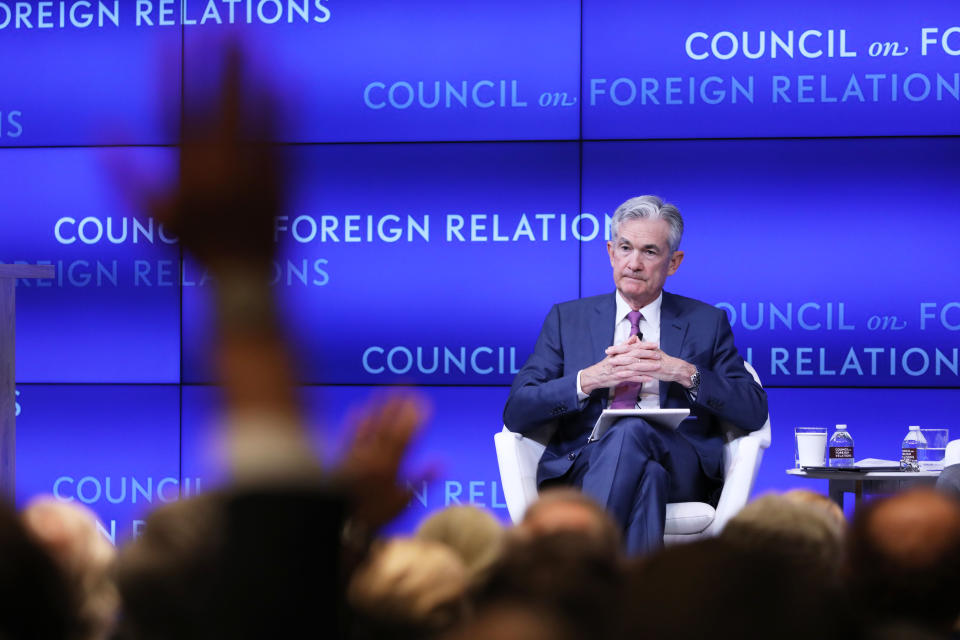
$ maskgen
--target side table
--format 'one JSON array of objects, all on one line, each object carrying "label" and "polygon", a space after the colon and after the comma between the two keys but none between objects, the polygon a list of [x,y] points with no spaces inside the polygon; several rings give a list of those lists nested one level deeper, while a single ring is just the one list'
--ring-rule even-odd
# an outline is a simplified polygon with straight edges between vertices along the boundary
[{"label": "side table", "polygon": [[793,468],[785,470],[788,475],[805,478],[828,480],[828,496],[843,509],[844,493],[853,493],[855,497],[855,506],[859,506],[865,494],[890,494],[914,486],[925,484],[934,485],[941,471],[922,471],[912,472],[890,471],[868,471],[864,472],[831,470],[805,470]]}]

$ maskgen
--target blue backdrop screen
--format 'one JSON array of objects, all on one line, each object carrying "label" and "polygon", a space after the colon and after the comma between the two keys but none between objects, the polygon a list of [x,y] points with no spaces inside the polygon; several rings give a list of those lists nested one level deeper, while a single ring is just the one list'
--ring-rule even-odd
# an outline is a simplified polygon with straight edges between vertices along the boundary
[{"label": "blue backdrop screen", "polygon": [[[752,361],[765,384],[780,386],[958,386],[960,303],[943,281],[960,276],[952,251],[956,236],[955,202],[960,195],[960,160],[955,139],[874,139],[844,140],[710,141],[588,143],[584,145],[583,208],[610,216],[620,194],[627,192],[641,175],[646,189],[675,202],[686,215],[685,258],[677,274],[667,281],[666,289],[726,308],[741,352]],[[610,291],[613,278],[602,237],[582,244],[583,291],[585,295]]]},{"label": "blue backdrop screen", "polygon": [[0,146],[123,144],[171,144],[180,102],[180,31],[171,27],[151,28],[136,24],[133,1],[81,2],[62,0],[55,2],[0,2],[0,56],[5,62],[0,68]]},{"label": "blue backdrop screen", "polygon": [[960,106],[960,30],[956,29],[956,5],[950,2],[874,3],[867,12],[861,4],[818,0],[800,3],[771,3],[758,0],[734,3],[705,3],[688,0],[666,3],[640,3],[627,1],[585,0],[583,24],[583,134],[589,138],[661,138],[958,134],[960,127],[956,115]]},{"label": "blue backdrop screen", "polygon": [[17,379],[24,382],[179,382],[179,249],[174,236],[150,219],[141,219],[132,195],[118,191],[117,166],[135,166],[159,180],[169,176],[175,156],[172,150],[152,148],[99,148],[91,149],[0,149],[0,174],[5,186],[0,192],[0,208],[3,230],[0,240],[0,263],[54,264],[57,276],[51,280],[22,280],[18,282]]},{"label": "blue backdrop screen", "polygon": [[860,457],[893,457],[908,424],[954,428],[945,412],[958,398],[960,367],[960,262],[954,259],[960,197],[960,32],[954,2],[881,3],[870,10],[817,0],[804,3],[647,4],[614,0],[443,3],[324,0],[61,0],[0,3],[0,262],[55,264],[55,280],[17,283],[18,500],[43,491],[93,505],[116,540],[131,535],[150,506],[224,480],[211,450],[219,404],[209,363],[211,277],[183,254],[176,238],[143,214],[139,192],[167,184],[176,166],[175,138],[181,111],[214,94],[227,41],[242,43],[250,77],[275,93],[282,114],[277,138],[292,162],[290,197],[274,223],[280,250],[273,281],[300,363],[319,453],[335,460],[348,408],[385,385],[415,385],[436,408],[409,465],[438,468],[396,527],[409,530],[423,513],[457,500],[486,505],[505,517],[492,440],[512,378],[529,354],[552,303],[614,290],[605,246],[609,215],[627,197],[653,192],[677,204],[687,220],[683,264],[666,288],[727,310],[741,353],[755,365],[770,395],[773,442],[757,482],[757,491],[797,485],[782,472],[793,463],[793,427],[850,424]]},{"label": "blue backdrop screen", "polygon": [[204,487],[195,479],[181,475],[179,436],[180,389],[173,385],[46,385],[20,384],[17,397],[17,502],[23,504],[36,494],[51,494],[62,500],[79,503],[95,510],[102,520],[107,534],[116,543],[139,531],[149,511],[182,495],[194,495]]},{"label": "blue backdrop screen", "polygon": [[570,0],[535,0],[519,3],[502,0],[440,3],[427,0],[404,2],[306,2],[311,13],[305,21],[299,13],[272,22],[273,11],[230,25],[207,24],[185,30],[185,77],[188,99],[207,90],[218,56],[210,51],[210,38],[228,33],[245,43],[255,65],[275,88],[289,115],[279,135],[285,141],[328,141],[576,139],[578,135],[580,4]]},{"label": "blue backdrop screen", "polygon": [[[507,397],[507,389],[500,387],[479,388],[457,387],[421,387],[417,390],[432,407],[431,415],[420,437],[415,442],[403,472],[409,477],[414,497],[408,509],[393,526],[392,530],[412,530],[427,512],[452,504],[476,504],[490,509],[504,520],[508,518],[494,455],[469,455],[465,452],[492,452],[492,433],[499,430],[501,408]],[[225,478],[224,464],[216,454],[219,450],[218,396],[216,388],[207,386],[185,386],[183,396],[184,415],[182,473],[207,489],[222,484]],[[307,387],[303,394],[314,429],[317,454],[331,463],[336,461],[352,435],[348,415],[361,409],[378,391],[377,387],[359,386]]]},{"label": "blue backdrop screen", "polygon": [[[398,382],[508,384],[532,348],[543,312],[555,300],[574,298],[578,292],[578,244],[572,232],[578,198],[578,149],[576,143],[526,143],[509,145],[476,144],[303,147],[292,153],[298,178],[288,210],[276,222],[276,233],[287,248],[275,268],[276,285],[284,303],[294,339],[303,355],[307,381],[317,383],[394,383]],[[203,359],[208,352],[205,314],[193,311],[204,304],[207,292],[201,272],[193,277],[198,286],[184,287],[184,375],[188,381],[208,381]]]}]

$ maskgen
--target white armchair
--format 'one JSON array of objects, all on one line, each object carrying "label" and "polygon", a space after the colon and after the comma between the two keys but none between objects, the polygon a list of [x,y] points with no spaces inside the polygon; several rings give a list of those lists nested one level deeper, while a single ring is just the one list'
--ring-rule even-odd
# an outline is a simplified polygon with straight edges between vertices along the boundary
[{"label": "white armchair", "polygon": [[[730,425],[725,430],[726,443],[724,449],[725,481],[717,507],[701,502],[670,503],[666,507],[665,544],[693,540],[717,535],[725,525],[748,501],[765,450],[772,442],[769,414],[766,423],[757,431],[745,432]],[[539,460],[551,435],[550,429],[522,435],[510,431],[505,427],[494,438],[505,501],[513,523],[519,523],[526,509],[537,497],[536,474]],[[744,363],[759,384],[760,380],[749,363]]]},{"label": "white armchair", "polygon": [[949,442],[946,448],[944,458],[944,467],[956,464],[960,464],[960,438]]}]

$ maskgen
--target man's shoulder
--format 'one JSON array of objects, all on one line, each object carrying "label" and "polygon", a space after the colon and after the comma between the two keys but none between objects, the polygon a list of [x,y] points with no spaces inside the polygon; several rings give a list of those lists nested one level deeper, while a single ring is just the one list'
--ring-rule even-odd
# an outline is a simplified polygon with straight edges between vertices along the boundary
[{"label": "man's shoulder", "polygon": [[562,315],[583,313],[592,309],[602,309],[611,305],[615,308],[616,305],[613,293],[608,293],[565,301],[555,305],[558,312]]},{"label": "man's shoulder", "polygon": [[718,317],[725,312],[721,309],[700,300],[663,291],[663,305],[678,314],[694,314]]}]

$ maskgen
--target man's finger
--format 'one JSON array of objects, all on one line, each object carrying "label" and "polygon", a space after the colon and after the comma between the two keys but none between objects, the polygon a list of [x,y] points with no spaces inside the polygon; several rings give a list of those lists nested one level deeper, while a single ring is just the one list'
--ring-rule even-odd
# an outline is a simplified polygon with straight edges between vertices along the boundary
[{"label": "man's finger", "polygon": [[659,354],[651,354],[647,352],[641,353],[628,353],[609,357],[609,363],[613,368],[624,367],[639,370],[649,370],[652,368],[659,368],[663,366],[663,362],[660,358]]},{"label": "man's finger", "polygon": [[632,382],[637,383],[644,383],[652,381],[656,379],[647,373],[642,373],[637,371],[626,369],[619,369],[614,375],[613,379],[608,382],[608,386],[615,386],[622,383]]},{"label": "man's finger", "polygon": [[658,346],[654,343],[648,342],[635,342],[631,343],[624,343],[609,347],[604,351],[609,355],[617,355],[626,353],[637,354],[641,353],[648,354],[654,353],[658,354],[661,353]]}]

